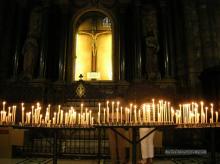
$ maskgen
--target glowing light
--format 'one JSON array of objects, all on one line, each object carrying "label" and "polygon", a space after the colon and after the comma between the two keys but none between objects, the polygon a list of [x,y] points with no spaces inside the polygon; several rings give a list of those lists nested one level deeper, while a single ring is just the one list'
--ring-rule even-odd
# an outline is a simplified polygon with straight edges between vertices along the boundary
[{"label": "glowing light", "polygon": [[[92,41],[91,37],[83,34],[77,34],[76,39],[76,48],[75,69],[75,75],[74,79],[79,81],[79,75],[82,74],[84,78],[82,79],[85,80],[91,80],[91,77],[86,75],[91,75],[91,65],[92,55],[91,56],[92,48]],[[105,34],[101,35],[98,37],[96,42],[97,46],[97,71],[92,73],[98,73],[98,77],[97,80],[112,80],[112,35],[110,32],[109,34]]]}]

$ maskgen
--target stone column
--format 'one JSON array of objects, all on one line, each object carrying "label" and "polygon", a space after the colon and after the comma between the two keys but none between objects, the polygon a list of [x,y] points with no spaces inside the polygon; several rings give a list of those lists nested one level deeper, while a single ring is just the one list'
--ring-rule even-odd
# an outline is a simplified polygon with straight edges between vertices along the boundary
[{"label": "stone column", "polygon": [[23,4],[19,3],[17,7],[17,13],[16,30],[16,35],[15,50],[13,58],[13,70],[12,79],[16,80],[17,79],[18,71],[19,60],[21,56],[22,49],[22,45],[21,41],[23,32],[23,29],[25,25],[24,24],[24,16],[26,8],[25,4]]},{"label": "stone column", "polygon": [[200,34],[199,27],[198,13],[197,12],[195,1],[187,0],[183,2],[184,22],[184,29],[186,52],[185,60],[187,61],[185,68],[187,76],[188,76],[186,81],[187,83],[188,93],[190,96],[196,94],[196,92],[198,92],[199,81],[198,77],[200,73],[200,71],[202,67],[201,46]]},{"label": "stone column", "polygon": [[2,1],[3,5],[6,9],[7,10],[3,10],[3,16],[0,16],[1,21],[2,19],[1,26],[2,26],[0,29],[1,34],[2,34],[0,38],[1,43],[0,56],[0,78],[1,80],[10,78],[12,74],[13,67],[11,65],[13,56],[12,53],[14,49],[14,38],[13,33],[14,35],[15,30],[16,12],[16,3],[15,3],[12,1]]},{"label": "stone column", "polygon": [[134,80],[141,80],[142,78],[142,65],[141,48],[141,12],[140,6],[141,8],[141,2],[138,0],[133,2],[134,4],[134,9],[133,22],[134,26],[133,30],[134,30],[133,36],[134,42],[134,74],[133,76]]},{"label": "stone column", "polygon": [[58,81],[65,81],[66,63],[67,44],[68,23],[68,14],[66,10],[68,9],[64,8],[63,7],[61,14],[62,12],[61,28],[61,35],[60,33],[61,37],[60,44],[59,61],[58,76]]},{"label": "stone column", "polygon": [[214,46],[211,39],[210,23],[210,19],[208,15],[207,5],[207,1],[201,0],[200,2],[199,0],[198,9],[199,27],[200,36],[201,40],[202,55],[203,61],[203,68],[206,69],[206,68],[211,67],[215,64],[215,61],[213,59],[214,54],[213,50],[213,46]]},{"label": "stone column", "polygon": [[120,44],[119,49],[120,47],[120,79],[118,80],[123,80],[121,81],[125,80],[125,38],[126,40],[125,33],[125,21],[126,17],[125,8],[121,8],[120,11],[120,34],[119,38]]},{"label": "stone column", "polygon": [[[213,27],[214,31],[213,29],[213,43],[215,50],[215,60],[217,65],[219,65],[220,63],[220,1],[209,1],[211,2],[207,1],[210,3],[211,3],[209,8],[210,12],[212,12],[213,16],[212,14]],[[213,10],[213,5],[215,6]],[[216,4],[211,4],[214,3]]]},{"label": "stone column", "polygon": [[184,24],[183,19],[184,21],[184,17],[182,13],[180,12],[182,8],[182,5],[180,1],[173,1],[173,5],[172,8],[174,12],[173,16],[175,24],[174,22],[173,26],[174,24],[174,31],[173,31],[175,38],[174,37],[175,47],[175,54],[176,64],[175,62],[176,68],[176,76],[178,80],[179,78],[178,82],[181,87],[185,87],[187,82],[187,70],[185,69],[187,61],[186,55],[187,53],[185,43]]},{"label": "stone column", "polygon": [[49,18],[48,20],[49,14],[49,1],[45,1],[42,10],[43,14],[42,12],[42,23],[41,38],[40,42],[41,46],[40,53],[40,61],[38,78],[41,79],[45,79],[46,75],[46,64],[48,48],[48,22]]},{"label": "stone column", "polygon": [[162,30],[160,33],[162,36],[162,52],[164,60],[163,62],[164,72],[164,78],[172,78],[173,74],[174,74],[173,67],[174,62],[173,57],[173,42],[172,29],[172,25],[170,7],[168,1],[162,1],[164,0],[160,1],[160,6],[161,14],[160,14]]}]

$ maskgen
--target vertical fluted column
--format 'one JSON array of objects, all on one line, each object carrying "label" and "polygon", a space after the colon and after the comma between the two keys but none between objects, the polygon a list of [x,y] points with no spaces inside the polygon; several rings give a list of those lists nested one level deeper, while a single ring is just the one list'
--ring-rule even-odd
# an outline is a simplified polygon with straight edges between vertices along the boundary
[{"label": "vertical fluted column", "polygon": [[134,13],[133,17],[134,29],[134,37],[133,35],[134,43],[134,80],[140,80],[142,77],[142,66],[141,49],[141,12],[140,14],[141,10],[140,11],[141,2],[138,0],[133,2],[134,4]]},{"label": "vertical fluted column", "polygon": [[215,62],[215,60],[213,60],[214,53],[213,50],[213,46],[214,46],[211,39],[210,22],[208,14],[207,5],[207,1],[203,0],[201,0],[200,2],[199,0],[198,8],[199,26],[201,42],[202,50],[203,65],[205,69],[206,68],[213,66]]},{"label": "vertical fluted column", "polygon": [[5,1],[1,2],[7,10],[3,10],[3,17],[1,17],[2,21],[1,27],[0,29],[2,33],[2,34],[0,37],[1,44],[0,55],[0,79],[7,79],[11,77],[12,73],[13,67],[11,67],[12,60],[13,56],[12,53],[14,50],[14,37],[13,35],[15,31],[14,25],[15,27],[16,13],[16,3],[15,3],[12,1]]},{"label": "vertical fluted column", "polygon": [[59,55],[59,60],[58,77],[58,81],[65,81],[66,64],[65,60],[66,61],[67,45],[67,40],[68,36],[67,38],[68,26],[68,14],[66,10],[67,9],[63,9],[62,13],[62,17],[61,24],[62,24],[61,31],[60,50]]},{"label": "vertical fluted column", "polygon": [[172,29],[172,25],[170,7],[167,1],[160,1],[160,8],[161,14],[160,14],[162,30],[161,32],[162,38],[162,52],[164,60],[163,62],[164,68],[164,78],[172,78],[174,72],[173,69],[173,65],[171,64],[174,64],[173,55],[173,42]]},{"label": "vertical fluted column", "polygon": [[125,80],[125,27],[126,29],[125,24],[125,10],[123,7],[120,11],[120,40],[119,38],[120,42],[120,47],[119,45],[120,51],[120,80]]},{"label": "vertical fluted column", "polygon": [[25,8],[25,4],[18,4],[17,9],[17,14],[16,31],[16,35],[15,50],[13,58],[13,70],[12,79],[16,79],[18,74],[18,71],[19,59],[21,56],[22,49],[22,45],[21,40],[23,31],[24,23],[24,11],[26,10]]},{"label": "vertical fluted column", "polygon": [[49,18],[48,20],[49,14],[49,1],[45,1],[45,3],[42,10],[43,14],[42,15],[42,22],[41,39],[41,44],[40,42],[41,46],[40,53],[39,73],[38,78],[40,79],[44,79],[46,76],[46,61],[47,57],[48,43],[48,22]]}]

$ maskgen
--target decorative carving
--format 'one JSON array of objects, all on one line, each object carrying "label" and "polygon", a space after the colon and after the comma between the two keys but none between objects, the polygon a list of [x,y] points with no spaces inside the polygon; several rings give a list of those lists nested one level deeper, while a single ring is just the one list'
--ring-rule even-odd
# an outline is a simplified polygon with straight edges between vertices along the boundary
[{"label": "decorative carving", "polygon": [[76,93],[79,98],[80,96],[80,98],[84,96],[86,91],[84,86],[81,82],[77,87],[76,89]]}]

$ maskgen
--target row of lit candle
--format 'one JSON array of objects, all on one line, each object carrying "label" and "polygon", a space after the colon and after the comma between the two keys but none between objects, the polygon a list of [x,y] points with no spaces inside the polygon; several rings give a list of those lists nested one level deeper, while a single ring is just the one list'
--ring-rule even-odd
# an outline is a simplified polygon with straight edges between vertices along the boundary
[{"label": "row of lit candle", "polygon": [[[86,107],[82,104],[74,110],[73,106],[66,110],[62,109],[60,105],[55,109],[51,110],[51,105],[48,105],[46,109],[45,114],[43,114],[42,106],[38,103],[32,106],[30,110],[25,109],[24,103],[21,103],[21,118],[20,123],[23,125],[44,125],[48,126],[55,125],[81,125],[106,124],[143,124],[148,123],[169,124],[183,124],[216,123],[218,122],[218,111],[214,111],[214,106],[212,103],[205,107],[204,102],[196,103],[197,102],[179,104],[178,108],[174,109],[170,102],[162,100],[156,101],[153,98],[152,100],[139,106],[132,104],[132,103],[125,107],[122,106],[119,101],[108,101],[104,104],[98,103],[98,109],[93,112]],[[0,112],[1,115],[0,120],[0,124],[15,124],[16,112],[16,106],[8,107],[8,111],[6,111],[6,103],[4,100],[2,109]]]},{"label": "row of lit candle", "polygon": [[1,111],[0,112],[0,125],[4,123],[11,124],[15,124],[16,114],[16,106],[8,107],[8,112],[6,109],[6,103],[7,102],[3,101],[3,107]]}]

